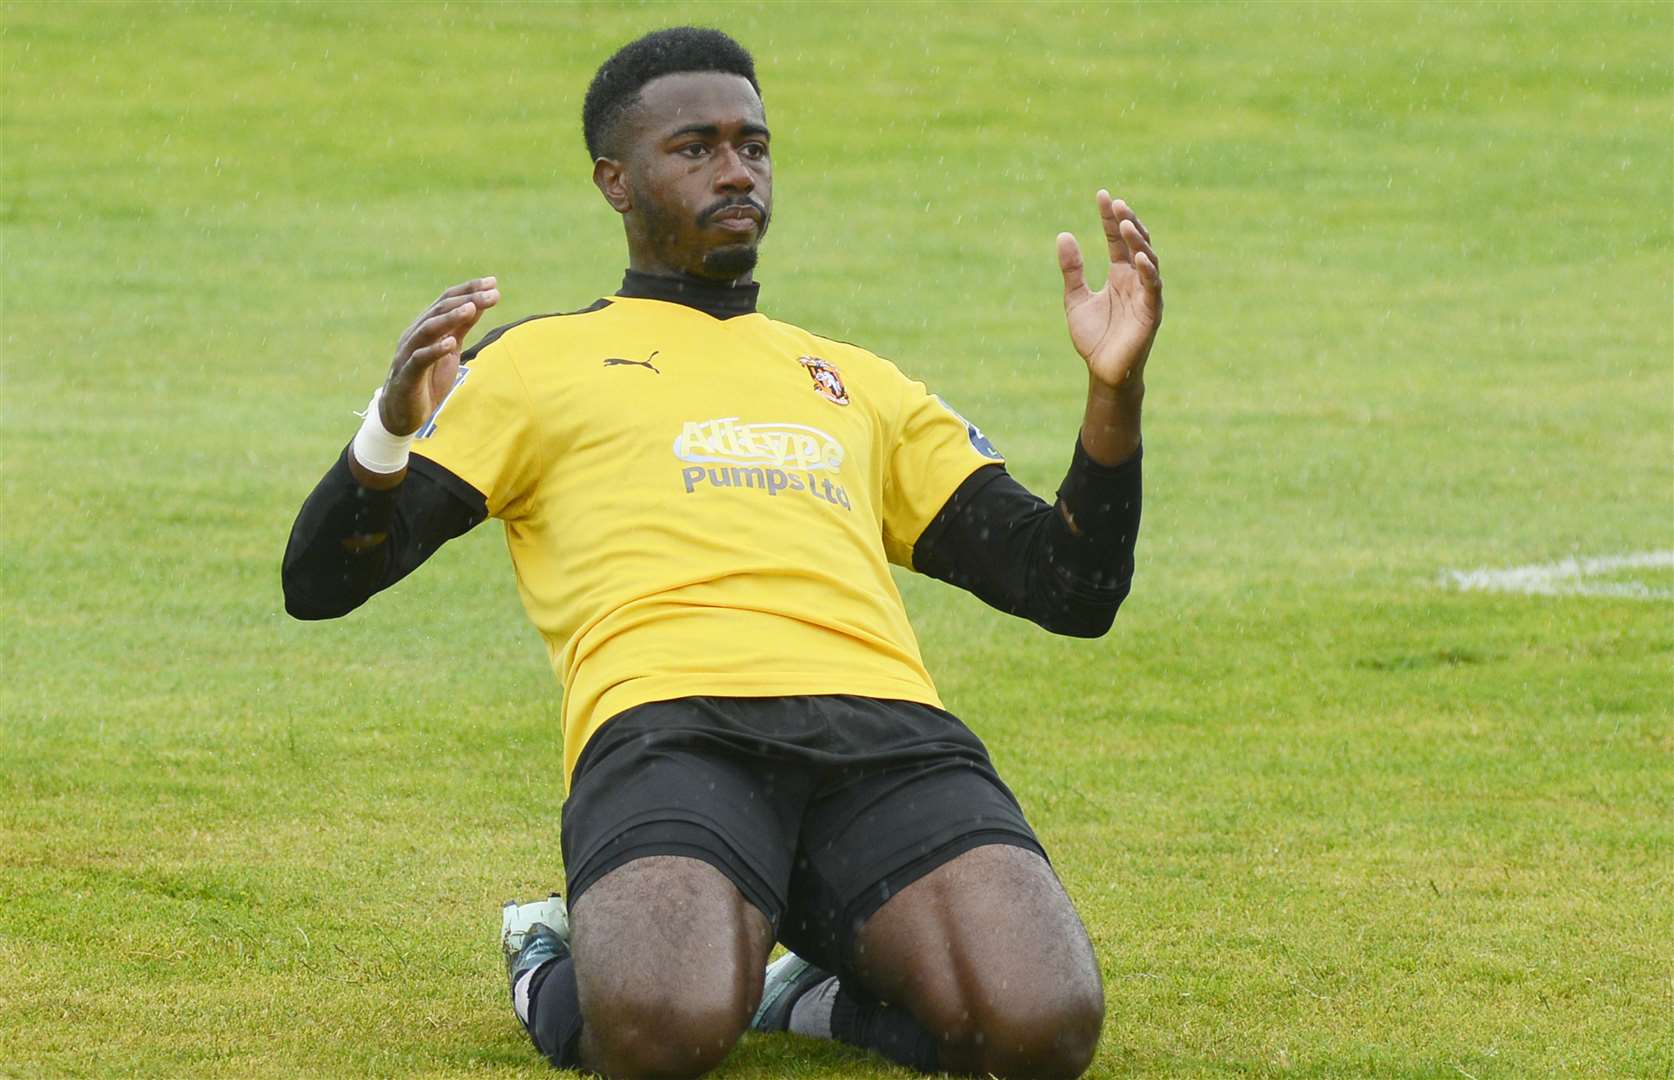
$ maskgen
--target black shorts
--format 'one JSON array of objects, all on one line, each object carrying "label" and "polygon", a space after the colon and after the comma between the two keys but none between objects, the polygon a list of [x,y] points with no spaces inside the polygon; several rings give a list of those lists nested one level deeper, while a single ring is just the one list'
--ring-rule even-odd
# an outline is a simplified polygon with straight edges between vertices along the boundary
[{"label": "black shorts", "polygon": [[724,873],[769,920],[784,946],[829,971],[846,972],[855,932],[892,894],[965,851],[987,844],[1012,844],[1046,855],[1014,797],[997,775],[980,740],[953,715],[925,704],[848,696],[764,698],[692,697],[637,706],[614,717],[592,736],[578,761],[563,810],[561,837],[570,903],[607,872],[640,857],[673,854],[702,860]]}]

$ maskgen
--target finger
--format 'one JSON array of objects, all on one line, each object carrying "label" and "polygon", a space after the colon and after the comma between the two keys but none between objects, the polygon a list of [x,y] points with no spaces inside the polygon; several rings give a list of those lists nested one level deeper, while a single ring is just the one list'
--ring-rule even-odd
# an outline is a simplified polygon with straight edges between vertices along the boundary
[{"label": "finger", "polygon": [[1072,234],[1065,232],[1057,236],[1057,251],[1059,266],[1064,278],[1065,296],[1066,304],[1078,296],[1088,292],[1085,282],[1084,269],[1084,261],[1076,239]]},{"label": "finger", "polygon": [[493,288],[472,294],[468,305],[475,309],[456,328],[457,334],[462,342],[465,335],[477,322],[485,311],[499,302],[501,295],[498,290]]},{"label": "finger", "polygon": [[1107,240],[1110,258],[1113,263],[1131,263],[1131,252],[1122,237],[1120,229],[1120,202],[1112,199],[1108,190],[1100,189],[1097,198],[1101,221]]},{"label": "finger", "polygon": [[1149,293],[1160,300],[1162,285],[1159,268],[1154,260],[1143,251],[1135,254],[1134,264]]},{"label": "finger", "polygon": [[442,335],[450,333],[460,336],[473,324],[478,313],[475,303],[467,300],[454,307],[426,319],[417,325],[401,343],[398,349],[398,358],[408,355],[413,351],[429,345]]},{"label": "finger", "polygon": [[413,351],[399,369],[397,379],[406,382],[416,382],[422,379],[427,371],[440,359],[457,350],[459,339],[451,334]]},{"label": "finger", "polygon": [[[494,278],[489,277],[453,287],[441,296],[406,329],[398,342],[398,353],[407,347],[410,341],[417,337],[428,320],[456,309],[468,303],[474,304],[479,311],[497,303],[500,298],[500,292],[493,286]],[[488,287],[475,291],[459,292],[465,285],[480,284],[487,281]]]},{"label": "finger", "polygon": [[1153,266],[1159,265],[1159,261],[1147,238],[1142,235],[1134,219],[1130,218],[1123,218],[1119,225],[1125,243],[1136,253],[1143,253],[1148,256]]},{"label": "finger", "polygon": [[495,287],[497,283],[497,277],[490,275],[457,284],[443,291],[436,303],[472,292],[486,291]]},{"label": "finger", "polygon": [[1111,198],[1111,205],[1118,223],[1123,220],[1130,221],[1135,225],[1143,239],[1149,244],[1151,238],[1148,230],[1131,207],[1125,200],[1118,198]]},{"label": "finger", "polygon": [[1122,200],[1116,200],[1123,218],[1132,222],[1147,243],[1152,240],[1146,227],[1129,205]]},{"label": "finger", "polygon": [[467,303],[474,294],[466,294],[465,296],[439,299],[417,317],[404,333],[398,344],[398,353],[416,344],[421,344],[434,336],[438,319],[447,319],[453,311]]},{"label": "finger", "polygon": [[449,305],[446,309],[415,322],[402,337],[398,343],[393,369],[399,370],[414,349],[425,346],[440,333],[448,332],[461,342],[480,318],[482,311],[498,303],[501,295],[496,288],[481,292],[473,293],[438,301],[434,306]]},{"label": "finger", "polygon": [[475,324],[485,309],[498,303],[500,296],[498,290],[491,289],[486,291],[466,294],[438,301],[432,308],[431,312],[413,334],[414,340],[422,340],[418,335],[426,325],[433,325],[436,319],[452,319],[442,325],[457,331],[461,338]]},{"label": "finger", "polygon": [[409,363],[426,366],[458,349],[459,337],[450,334],[420,349],[414,351],[409,359]]},{"label": "finger", "polygon": [[475,310],[464,313],[468,320],[465,324],[467,328],[474,323],[484,310],[497,304],[500,298],[499,290],[491,289],[463,294],[437,301],[428,314],[430,318],[452,314],[456,315],[468,307]]},{"label": "finger", "polygon": [[441,299],[435,302],[422,318],[427,318],[453,311],[468,304],[473,305],[480,311],[497,303],[500,298],[498,289],[490,289],[466,293]]}]

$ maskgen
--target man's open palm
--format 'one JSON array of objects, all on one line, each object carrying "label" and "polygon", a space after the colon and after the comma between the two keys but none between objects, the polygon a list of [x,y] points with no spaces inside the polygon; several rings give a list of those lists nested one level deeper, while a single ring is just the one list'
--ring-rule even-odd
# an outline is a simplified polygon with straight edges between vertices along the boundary
[{"label": "man's open palm", "polygon": [[1158,259],[1150,244],[1149,234],[1128,206],[1101,189],[1097,197],[1101,220],[1108,244],[1110,263],[1107,279],[1097,293],[1088,289],[1080,247],[1071,233],[1061,233],[1057,240],[1058,257],[1065,284],[1064,304],[1072,342],[1096,380],[1111,387],[1137,386],[1162,317],[1163,299]]}]

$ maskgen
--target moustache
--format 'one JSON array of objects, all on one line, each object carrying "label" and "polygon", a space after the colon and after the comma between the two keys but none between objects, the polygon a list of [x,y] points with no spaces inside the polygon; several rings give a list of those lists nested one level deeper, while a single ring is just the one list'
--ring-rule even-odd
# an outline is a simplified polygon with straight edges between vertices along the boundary
[{"label": "moustache", "polygon": [[759,221],[764,227],[768,219],[767,210],[762,204],[748,196],[741,198],[731,198],[722,200],[701,212],[696,222],[701,226],[709,224],[716,216],[728,210],[745,209],[753,210]]}]

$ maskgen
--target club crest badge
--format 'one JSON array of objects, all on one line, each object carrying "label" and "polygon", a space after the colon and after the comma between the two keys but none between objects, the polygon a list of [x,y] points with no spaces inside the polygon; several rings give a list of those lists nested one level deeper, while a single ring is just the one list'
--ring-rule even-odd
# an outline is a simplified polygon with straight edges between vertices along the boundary
[{"label": "club crest badge", "polygon": [[838,405],[848,405],[850,400],[839,372],[830,362],[814,356],[801,356],[798,361],[809,373],[813,381],[815,391],[821,396]]}]

